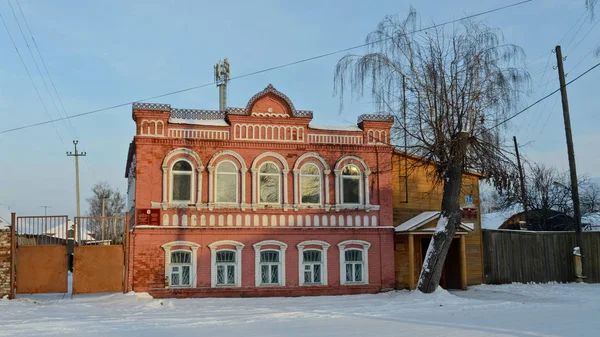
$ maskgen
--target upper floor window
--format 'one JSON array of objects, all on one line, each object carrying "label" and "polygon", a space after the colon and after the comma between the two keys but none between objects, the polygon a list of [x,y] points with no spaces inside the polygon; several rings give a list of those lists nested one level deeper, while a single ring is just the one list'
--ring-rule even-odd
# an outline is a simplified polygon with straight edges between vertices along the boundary
[{"label": "upper floor window", "polygon": [[219,163],[216,169],[216,203],[238,203],[238,170],[236,166],[230,161],[224,161]]},{"label": "upper floor window", "polygon": [[275,164],[271,162],[266,162],[260,167],[259,172],[259,202],[261,203],[274,204],[281,203],[280,193],[281,189],[280,185],[281,181],[281,173],[279,167]]},{"label": "upper floor window", "polygon": [[309,163],[301,167],[300,173],[300,179],[301,199],[301,203],[306,204],[321,204],[321,176],[319,168],[315,164]]},{"label": "upper floor window", "polygon": [[178,160],[173,166],[171,171],[172,173],[172,201],[179,202],[191,202],[192,188],[192,165],[188,161],[182,160]]},{"label": "upper floor window", "polygon": [[349,164],[343,167],[341,175],[342,181],[341,188],[342,204],[360,204],[361,188],[361,173],[358,167],[352,164]]}]

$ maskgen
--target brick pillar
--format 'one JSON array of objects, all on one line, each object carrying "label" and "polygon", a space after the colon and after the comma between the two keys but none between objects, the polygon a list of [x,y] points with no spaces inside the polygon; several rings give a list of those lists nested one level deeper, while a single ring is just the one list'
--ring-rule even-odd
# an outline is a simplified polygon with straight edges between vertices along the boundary
[{"label": "brick pillar", "polygon": [[10,270],[11,266],[11,234],[10,227],[0,227],[0,298],[10,294],[11,281],[10,283],[11,274]]}]

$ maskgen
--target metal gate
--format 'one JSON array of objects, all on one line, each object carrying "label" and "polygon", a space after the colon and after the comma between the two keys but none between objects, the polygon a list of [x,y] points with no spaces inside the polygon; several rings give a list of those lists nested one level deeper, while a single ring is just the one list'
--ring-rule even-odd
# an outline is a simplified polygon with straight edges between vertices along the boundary
[{"label": "metal gate", "polygon": [[16,242],[16,286],[17,294],[52,293],[68,293],[68,243],[72,240],[73,234],[72,223],[69,223],[67,216],[23,216],[16,218],[16,230],[15,234]]},{"label": "metal gate", "polygon": [[124,290],[126,237],[128,225],[128,217],[75,217],[75,244],[73,258],[73,271],[72,294],[96,293],[105,292],[119,292]]}]

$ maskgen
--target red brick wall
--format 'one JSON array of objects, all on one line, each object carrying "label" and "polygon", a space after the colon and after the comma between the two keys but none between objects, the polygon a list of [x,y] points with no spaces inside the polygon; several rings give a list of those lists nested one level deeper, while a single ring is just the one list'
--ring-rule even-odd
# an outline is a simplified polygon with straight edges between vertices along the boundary
[{"label": "red brick wall", "polygon": [[[344,293],[355,291],[363,287],[366,292],[373,292],[394,288],[394,267],[393,230],[381,228],[357,229],[292,228],[278,229],[248,229],[244,228],[236,229],[214,228],[198,229],[136,228],[131,237],[131,257],[130,274],[134,291],[148,291],[153,288],[164,288],[165,272],[164,274],[165,253],[161,245],[173,241],[190,241],[200,245],[197,255],[197,287],[208,288],[211,284],[211,254],[208,244],[222,240],[232,240],[240,242],[245,245],[242,251],[242,287],[246,292],[255,287],[255,252],[252,245],[263,240],[278,240],[287,244],[286,257],[286,288],[297,289],[299,294],[311,295]],[[331,245],[327,251],[328,287],[299,287],[298,254],[297,244],[307,240],[323,240]],[[369,286],[340,286],[339,248],[337,246],[338,242],[352,239],[364,240],[371,244],[368,252],[369,274]],[[255,289],[249,295],[279,295],[271,291],[260,291]],[[350,288],[354,290],[344,290],[340,292],[339,288]],[[212,296],[224,290],[218,288]],[[303,290],[298,288],[310,288],[310,290]],[[189,290],[188,294],[195,291]]]},{"label": "red brick wall", "polygon": [[10,290],[10,263],[11,258],[10,254],[11,250],[10,233],[10,228],[0,228],[0,298],[9,294]]}]

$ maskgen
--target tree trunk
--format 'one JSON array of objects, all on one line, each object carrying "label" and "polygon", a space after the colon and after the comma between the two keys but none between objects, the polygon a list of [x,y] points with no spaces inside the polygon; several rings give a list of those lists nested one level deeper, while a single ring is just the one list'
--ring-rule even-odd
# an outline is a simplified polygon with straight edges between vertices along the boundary
[{"label": "tree trunk", "polygon": [[456,138],[455,142],[451,148],[451,158],[444,177],[443,195],[441,209],[441,214],[424,260],[418,284],[418,289],[422,292],[427,293],[431,293],[435,291],[439,284],[445,260],[453,238],[460,223],[461,218],[460,201],[460,195],[462,184],[462,175],[463,163],[466,153],[468,134],[465,132],[460,132]]}]

